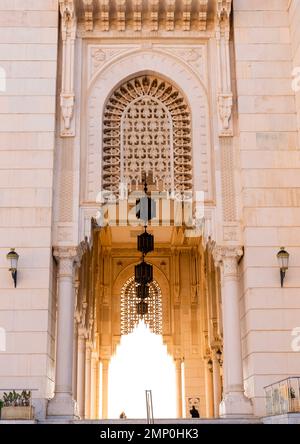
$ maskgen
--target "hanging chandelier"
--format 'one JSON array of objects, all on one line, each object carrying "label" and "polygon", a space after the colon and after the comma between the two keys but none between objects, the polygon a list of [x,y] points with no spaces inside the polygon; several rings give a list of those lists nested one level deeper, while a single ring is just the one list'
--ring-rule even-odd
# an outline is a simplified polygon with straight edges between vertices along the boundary
[{"label": "hanging chandelier", "polygon": [[148,190],[146,176],[145,177],[144,190],[145,196],[136,201],[137,212],[136,213],[137,218],[143,220],[145,224],[144,227],[144,233],[138,235],[137,242],[137,248],[142,254],[142,262],[135,266],[135,272],[136,294],[137,298],[141,300],[137,305],[137,313],[143,318],[144,315],[148,313],[148,304],[144,301],[150,296],[150,285],[153,281],[153,266],[145,261],[145,256],[154,250],[154,236],[147,232],[147,224],[156,214],[156,207],[155,202],[148,194]]}]

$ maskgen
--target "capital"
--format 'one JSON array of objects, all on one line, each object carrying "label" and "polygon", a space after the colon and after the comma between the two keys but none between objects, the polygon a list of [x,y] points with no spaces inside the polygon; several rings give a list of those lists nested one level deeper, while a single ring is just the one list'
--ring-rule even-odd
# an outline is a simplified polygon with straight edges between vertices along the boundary
[{"label": "capital", "polygon": [[213,250],[213,255],[216,266],[220,266],[224,278],[231,277],[237,277],[238,269],[238,263],[239,259],[243,256],[243,248],[239,246],[215,246]]},{"label": "capital", "polygon": [[76,259],[77,255],[77,249],[74,247],[55,247],[53,250],[53,255],[56,259],[58,261],[59,267],[59,277],[73,277],[74,267],[74,263]]}]

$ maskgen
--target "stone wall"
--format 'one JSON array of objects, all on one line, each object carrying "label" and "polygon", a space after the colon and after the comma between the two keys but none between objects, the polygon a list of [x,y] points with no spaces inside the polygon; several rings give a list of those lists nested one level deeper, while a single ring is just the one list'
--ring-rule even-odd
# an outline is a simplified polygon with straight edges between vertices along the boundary
[{"label": "stone wall", "polygon": [[[52,261],[51,242],[53,175],[56,87],[58,20],[58,0],[0,0],[0,62],[1,72],[0,115],[0,326],[6,330],[7,336],[6,352],[0,352],[0,388],[38,388],[39,392],[34,392],[35,397],[44,398],[50,395],[53,383],[53,338],[51,332],[51,323]],[[14,246],[19,254],[18,287],[14,289],[5,254]]]},{"label": "stone wall", "polygon": [[293,88],[296,94],[296,102],[298,117],[297,115],[297,119],[298,133],[300,129],[300,29],[299,25],[300,21],[300,2],[297,0],[290,0],[289,3],[290,34],[291,38],[292,52],[293,76],[294,83],[293,84]]},{"label": "stone wall", "polygon": [[[245,255],[240,267],[243,290],[241,301],[242,334],[245,380],[248,395],[253,398],[256,415],[265,415],[264,386],[289,376],[300,373],[299,354],[292,350],[292,330],[300,324],[300,296],[298,288],[300,284],[300,195],[299,191],[300,179],[299,171],[300,161],[295,94],[292,88],[292,60],[300,59],[300,52],[296,48],[300,38],[299,26],[300,6],[298,1],[291,2],[289,19],[289,0],[234,0],[234,29],[240,140],[240,157],[242,176],[242,218]],[[280,246],[285,246],[290,254],[290,265],[283,289],[280,288],[280,276],[276,256]],[[292,23],[291,34],[289,27],[290,19]]]}]

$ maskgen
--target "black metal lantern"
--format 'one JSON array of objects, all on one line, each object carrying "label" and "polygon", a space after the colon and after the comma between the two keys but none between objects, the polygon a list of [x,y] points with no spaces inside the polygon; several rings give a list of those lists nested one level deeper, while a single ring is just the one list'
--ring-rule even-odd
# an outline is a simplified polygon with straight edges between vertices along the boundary
[{"label": "black metal lantern", "polygon": [[141,263],[135,266],[135,282],[140,285],[145,285],[150,284],[153,280],[153,266],[147,263],[143,260]]},{"label": "black metal lantern", "polygon": [[136,200],[136,216],[137,218],[142,220],[146,223],[152,219],[156,217],[156,204],[154,200],[147,196],[141,198]]},{"label": "black metal lantern", "polygon": [[280,251],[277,253],[277,257],[280,268],[281,287],[283,287],[284,279],[285,279],[286,271],[288,270],[289,262],[289,254],[285,249],[284,247],[281,247]]},{"label": "black metal lantern", "polygon": [[145,231],[143,234],[139,235],[138,236],[138,250],[144,254],[145,255],[154,250],[154,236],[147,232],[145,227]]},{"label": "black metal lantern", "polygon": [[10,252],[7,255],[7,259],[10,263],[10,267],[9,270],[11,273],[14,283],[15,289],[17,286],[17,269],[19,257],[18,253],[16,253],[15,248],[12,248]]},{"label": "black metal lantern", "polygon": [[146,302],[142,301],[137,304],[137,313],[142,317],[148,313],[148,306]]},{"label": "black metal lantern", "polygon": [[144,300],[145,299],[149,297],[150,293],[150,289],[148,285],[147,285],[141,284],[143,285],[138,285],[136,288],[136,292],[137,298]]}]

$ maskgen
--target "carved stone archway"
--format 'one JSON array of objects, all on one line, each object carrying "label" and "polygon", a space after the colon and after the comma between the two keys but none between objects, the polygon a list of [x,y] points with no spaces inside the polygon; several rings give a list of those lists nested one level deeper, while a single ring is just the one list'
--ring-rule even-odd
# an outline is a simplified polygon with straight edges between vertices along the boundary
[{"label": "carved stone archway", "polygon": [[[93,203],[102,187],[103,155],[104,148],[102,134],[105,109],[107,102],[107,97],[111,97],[113,93],[118,87],[134,77],[145,76],[154,76],[165,81],[179,91],[185,91],[183,97],[191,112],[191,140],[193,164],[193,175],[192,182],[194,191],[203,191],[207,200],[213,200],[213,174],[211,160],[212,155],[211,150],[209,103],[206,87],[202,79],[181,59],[171,54],[156,50],[149,53],[146,49],[115,57],[108,66],[104,65],[93,76],[87,92],[88,98],[87,102],[86,127],[87,131],[83,135],[83,143],[87,146],[86,161],[86,167],[82,174],[84,187],[82,191],[83,199]],[[195,169],[195,164],[200,167]]]},{"label": "carved stone archway", "polygon": [[161,188],[163,191],[174,192],[190,191],[192,187],[192,153],[191,116],[189,106],[185,98],[177,88],[167,81],[156,76],[145,75],[132,78],[119,86],[109,98],[105,107],[103,126],[103,188],[110,191],[117,193],[121,182],[130,190],[142,182],[142,172],[152,172],[154,181],[157,189]]}]

